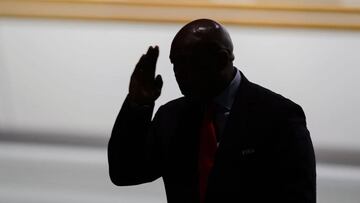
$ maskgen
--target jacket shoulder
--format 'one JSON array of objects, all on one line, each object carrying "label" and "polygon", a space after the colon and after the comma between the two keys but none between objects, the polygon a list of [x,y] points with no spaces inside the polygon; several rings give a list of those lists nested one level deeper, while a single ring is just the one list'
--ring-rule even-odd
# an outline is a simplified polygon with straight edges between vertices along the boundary
[{"label": "jacket shoulder", "polygon": [[186,105],[186,102],[184,97],[179,97],[179,98],[171,100],[164,104],[160,106],[155,115],[155,117],[162,117],[165,115],[170,115],[172,116],[180,114],[178,113],[184,110]]},{"label": "jacket shoulder", "polygon": [[186,103],[186,101],[184,97],[181,97],[171,100],[164,104],[160,106],[158,111],[178,111],[183,108],[185,107]]},{"label": "jacket shoulder", "polygon": [[305,115],[301,106],[288,98],[280,94],[266,88],[260,85],[250,82],[249,87],[253,93],[252,94],[254,100],[258,107],[263,111],[268,113],[272,115],[276,115],[280,117],[290,117],[294,116],[299,117],[304,117],[305,120]]}]

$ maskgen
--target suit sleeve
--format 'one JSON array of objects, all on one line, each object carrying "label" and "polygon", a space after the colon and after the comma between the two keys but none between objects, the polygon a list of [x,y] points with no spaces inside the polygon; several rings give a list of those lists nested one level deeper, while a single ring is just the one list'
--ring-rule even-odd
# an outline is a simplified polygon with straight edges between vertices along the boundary
[{"label": "suit sleeve", "polygon": [[111,181],[116,185],[120,186],[141,184],[155,180],[161,176],[160,157],[160,150],[159,148],[155,130],[156,122],[158,115],[155,116],[154,121],[151,120],[154,106],[154,104],[146,106],[138,106],[131,104],[126,98],[116,119],[108,145],[108,157],[109,173]]},{"label": "suit sleeve", "polygon": [[290,109],[285,122],[286,126],[285,129],[286,143],[285,162],[283,166],[283,172],[285,176],[285,181],[286,183],[282,189],[284,198],[281,202],[304,203],[316,203],[316,171],[315,156],[312,142],[310,136],[310,134],[306,126],[306,122],[304,113],[301,107],[296,105]]}]

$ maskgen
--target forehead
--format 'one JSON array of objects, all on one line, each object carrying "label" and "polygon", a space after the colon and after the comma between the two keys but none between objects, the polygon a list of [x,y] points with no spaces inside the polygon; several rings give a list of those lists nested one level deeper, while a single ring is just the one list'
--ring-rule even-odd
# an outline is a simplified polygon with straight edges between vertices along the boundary
[{"label": "forehead", "polygon": [[183,49],[179,50],[175,50],[170,53],[170,61],[173,63],[194,63],[192,64],[201,63],[210,62],[213,57],[210,53],[206,51],[202,51],[197,49]]},{"label": "forehead", "polygon": [[187,57],[185,58],[198,57],[204,57],[212,55],[216,50],[216,46],[212,43],[209,41],[203,40],[198,38],[196,39],[186,40],[182,40],[174,41],[172,44],[170,52],[170,59],[173,60],[173,59]]}]

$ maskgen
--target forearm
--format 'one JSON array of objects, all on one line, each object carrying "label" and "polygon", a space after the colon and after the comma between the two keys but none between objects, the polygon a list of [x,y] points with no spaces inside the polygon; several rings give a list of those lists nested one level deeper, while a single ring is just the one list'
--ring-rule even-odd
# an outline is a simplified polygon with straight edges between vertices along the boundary
[{"label": "forearm", "polygon": [[[128,97],[127,97],[124,102],[116,119],[113,127],[110,142],[113,140],[121,140],[132,141],[132,140],[140,142],[139,138],[145,137],[149,128],[151,124],[151,120],[154,106],[154,103],[145,105],[139,105],[130,101]],[[120,142],[116,145],[121,144]]]},{"label": "forearm", "polygon": [[310,134],[306,126],[306,122],[305,117],[303,110],[299,107],[294,111],[296,116],[291,117],[287,125],[287,160],[287,169],[285,173],[287,176],[286,180],[288,181],[287,187],[284,189],[288,196],[287,202],[302,203],[316,203],[316,168],[315,155],[313,145],[311,139]]},{"label": "forearm", "polygon": [[144,166],[148,162],[146,154],[147,142],[154,104],[143,106],[132,104],[128,97],[124,102],[122,107],[116,119],[108,145],[108,155],[109,169],[111,180],[117,185],[122,185],[137,184],[146,181],[147,172]]}]

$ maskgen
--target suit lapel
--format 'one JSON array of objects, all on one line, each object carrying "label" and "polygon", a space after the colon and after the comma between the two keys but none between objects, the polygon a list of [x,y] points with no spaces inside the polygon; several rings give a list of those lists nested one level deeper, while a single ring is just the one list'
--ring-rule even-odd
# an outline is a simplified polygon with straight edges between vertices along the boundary
[{"label": "suit lapel", "polygon": [[251,116],[250,113],[252,108],[255,103],[254,91],[253,93],[252,88],[252,84],[240,71],[241,75],[241,82],[239,86],[237,94],[231,109],[229,117],[225,126],[223,137],[219,145],[218,154],[223,150],[222,148],[229,149],[229,145],[233,145],[235,143],[239,143],[239,139],[242,139],[242,132],[246,132],[248,128],[248,120]]}]

